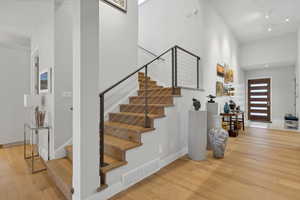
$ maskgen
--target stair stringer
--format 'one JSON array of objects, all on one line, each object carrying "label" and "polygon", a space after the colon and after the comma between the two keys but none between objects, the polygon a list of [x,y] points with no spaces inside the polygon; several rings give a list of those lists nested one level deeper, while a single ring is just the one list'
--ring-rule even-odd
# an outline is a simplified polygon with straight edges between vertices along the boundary
[{"label": "stair stringer", "polygon": [[187,153],[188,129],[188,112],[192,107],[192,98],[194,97],[202,100],[205,99],[205,95],[197,91],[183,90],[182,91],[182,97],[174,97],[174,106],[165,108],[166,117],[160,119],[156,119],[154,123],[155,130],[147,133],[143,133],[141,138],[143,145],[137,148],[132,149],[126,152],[126,159],[129,164],[113,170],[106,174],[106,181],[108,188],[99,193],[98,193],[88,199],[107,199],[146,178]]}]

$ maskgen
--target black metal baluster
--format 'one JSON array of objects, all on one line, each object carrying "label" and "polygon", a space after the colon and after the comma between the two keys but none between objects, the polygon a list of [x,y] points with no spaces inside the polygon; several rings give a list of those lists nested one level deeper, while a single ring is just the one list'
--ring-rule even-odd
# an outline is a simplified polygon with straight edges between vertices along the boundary
[{"label": "black metal baluster", "polygon": [[199,69],[200,71],[199,67],[200,59],[201,58],[197,57],[197,89],[201,88],[200,87],[199,76]]},{"label": "black metal baluster", "polygon": [[144,84],[145,88],[144,86],[145,92],[145,128],[151,128],[149,127],[148,118],[148,65],[146,65],[145,68],[145,86]]},{"label": "black metal baluster", "polygon": [[175,67],[175,47],[173,47],[172,50],[172,94],[175,94],[175,81],[174,77]]},{"label": "black metal baluster", "polygon": [[103,167],[105,166],[104,159],[104,94],[100,94],[100,149],[99,147],[100,153],[100,173],[101,185],[105,184],[105,180],[104,175],[101,171],[101,167]]},{"label": "black metal baluster", "polygon": [[[177,69],[178,61],[177,50],[177,46],[175,46],[175,50],[174,55],[175,62],[174,67],[175,73],[174,77],[175,75],[174,79],[175,77],[174,83],[176,89],[178,87],[177,78],[178,80]],[[175,94],[174,92],[173,94]]]}]

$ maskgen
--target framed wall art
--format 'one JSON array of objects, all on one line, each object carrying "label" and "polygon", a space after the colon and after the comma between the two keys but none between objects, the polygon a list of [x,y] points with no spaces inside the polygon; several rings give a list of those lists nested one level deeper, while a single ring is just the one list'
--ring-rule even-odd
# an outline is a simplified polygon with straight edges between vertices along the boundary
[{"label": "framed wall art", "polygon": [[51,86],[52,82],[51,75],[52,77],[52,72],[51,68],[49,68],[47,69],[41,70],[39,74],[39,92],[40,94],[45,93],[51,93]]},{"label": "framed wall art", "polygon": [[225,72],[224,82],[227,83],[233,83],[234,81],[234,70],[232,69],[226,69]]},{"label": "framed wall art", "polygon": [[116,8],[126,13],[127,11],[127,0],[101,0]]},{"label": "framed wall art", "polygon": [[222,97],[224,94],[224,87],[223,82],[221,82],[217,81],[216,84],[216,96],[218,97]]},{"label": "framed wall art", "polygon": [[225,73],[225,69],[224,66],[223,66],[219,64],[218,63],[216,68],[217,72],[217,76],[224,77]]}]

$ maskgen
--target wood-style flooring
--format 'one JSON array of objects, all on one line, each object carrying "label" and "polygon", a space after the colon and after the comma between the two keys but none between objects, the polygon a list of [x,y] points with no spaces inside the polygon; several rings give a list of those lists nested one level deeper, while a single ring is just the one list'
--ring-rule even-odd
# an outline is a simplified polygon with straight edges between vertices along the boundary
[{"label": "wood-style flooring", "polygon": [[185,157],[171,164],[152,176],[137,184],[131,188],[110,200],[211,200],[300,200],[300,133],[276,131],[264,129],[248,129],[246,134],[237,138],[231,138],[225,158],[220,160],[213,159],[210,153],[208,161],[196,162],[190,160]]},{"label": "wood-style flooring", "polygon": [[[15,147],[0,149],[0,200],[65,200],[64,196],[60,192],[55,186],[49,178],[46,171],[32,175],[30,171],[29,166],[23,158],[23,145]],[[36,167],[41,167],[40,165]]]},{"label": "wood-style flooring", "polygon": [[[300,133],[277,131],[263,129],[249,128],[246,132],[246,134],[239,137],[230,139],[225,158],[219,160],[213,159],[210,152],[207,161],[195,162],[190,160],[186,157],[181,158],[150,177],[132,187],[126,191],[112,198],[112,200],[225,200],[300,200]],[[27,165],[23,159],[23,146],[0,149],[0,200],[64,200],[63,196],[55,187],[49,178],[46,172],[31,175]]]}]

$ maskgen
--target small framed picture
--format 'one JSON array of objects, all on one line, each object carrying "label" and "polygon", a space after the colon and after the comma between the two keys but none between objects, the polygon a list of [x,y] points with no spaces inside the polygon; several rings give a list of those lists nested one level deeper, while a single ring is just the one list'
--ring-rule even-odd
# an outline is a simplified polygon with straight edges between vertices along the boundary
[{"label": "small framed picture", "polygon": [[39,74],[39,93],[51,93],[51,72],[52,74],[51,68],[46,69],[42,70],[41,70]]},{"label": "small framed picture", "polygon": [[105,2],[117,8],[126,13],[127,11],[127,0],[102,0]]},{"label": "small framed picture", "polygon": [[217,76],[222,77],[224,77],[225,73],[225,69],[224,66],[223,66],[219,64],[218,63],[216,68],[217,70]]}]

